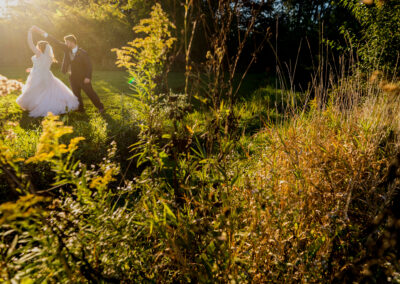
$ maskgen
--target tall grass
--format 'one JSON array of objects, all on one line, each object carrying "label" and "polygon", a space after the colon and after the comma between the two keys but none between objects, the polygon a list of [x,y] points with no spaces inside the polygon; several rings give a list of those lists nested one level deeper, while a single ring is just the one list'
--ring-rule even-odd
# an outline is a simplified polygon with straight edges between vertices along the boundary
[{"label": "tall grass", "polygon": [[[370,237],[371,227],[377,227],[377,218],[398,205],[391,205],[396,195],[397,187],[384,182],[387,177],[387,167],[390,161],[399,151],[399,104],[398,95],[400,88],[399,83],[386,81],[381,73],[375,72],[371,75],[361,74],[354,63],[346,72],[332,74],[324,92],[320,92],[321,83],[314,83],[308,93],[313,99],[304,111],[298,110],[294,116],[279,125],[266,124],[265,129],[254,135],[252,140],[243,139],[245,152],[249,158],[244,160],[240,167],[244,168],[239,187],[232,194],[232,200],[246,202],[235,202],[232,211],[241,211],[240,220],[246,220],[240,229],[234,247],[253,267],[252,279],[262,282],[281,282],[362,281],[398,280],[398,258],[394,256],[398,242],[397,235],[387,231],[388,223],[380,221],[372,238],[377,240],[376,246],[367,246],[366,241]],[[379,241],[385,236],[393,241],[391,247],[379,248],[381,255],[375,258],[371,256],[372,251],[378,251]]]}]

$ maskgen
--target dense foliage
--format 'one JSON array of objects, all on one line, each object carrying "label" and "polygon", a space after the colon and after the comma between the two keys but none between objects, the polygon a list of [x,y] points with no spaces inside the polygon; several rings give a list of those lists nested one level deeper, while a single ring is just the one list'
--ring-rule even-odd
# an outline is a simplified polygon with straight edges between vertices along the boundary
[{"label": "dense foliage", "polygon": [[398,73],[397,67],[400,56],[399,52],[400,46],[400,2],[395,0],[382,1],[364,1],[364,5],[360,1],[344,0],[339,1],[344,7],[348,8],[360,24],[362,37],[358,37],[350,31],[350,35],[353,45],[358,47],[358,53],[361,57],[363,66],[366,68],[384,69],[392,73]]}]

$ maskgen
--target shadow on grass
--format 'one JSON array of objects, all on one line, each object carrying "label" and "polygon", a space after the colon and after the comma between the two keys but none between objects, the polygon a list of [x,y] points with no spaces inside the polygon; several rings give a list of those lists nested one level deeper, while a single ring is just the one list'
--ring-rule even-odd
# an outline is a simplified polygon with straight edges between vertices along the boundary
[{"label": "shadow on grass", "polygon": [[121,109],[120,112],[120,119],[117,120],[113,118],[113,116],[106,112],[106,113],[101,114],[102,119],[106,122],[106,126],[107,136],[109,142],[108,147],[113,140],[116,144],[118,150],[116,158],[121,166],[121,174],[123,174],[125,178],[132,178],[137,175],[141,171],[136,167],[136,163],[134,163],[129,159],[133,154],[130,149],[130,146],[138,141],[139,128],[132,120],[127,118],[131,115],[127,110]]},{"label": "shadow on grass", "polygon": [[23,111],[20,119],[19,122],[20,127],[26,130],[34,130],[39,128],[37,127],[40,127],[42,120],[42,118],[34,118],[29,116],[29,112],[27,111]]},{"label": "shadow on grass", "polygon": [[[43,121],[44,117],[39,117],[35,118],[29,116],[29,112],[27,111],[23,111],[20,119],[19,122],[20,127],[26,130],[34,130],[38,129],[41,125]],[[72,112],[64,114],[59,115],[61,121],[62,120],[65,124],[69,125],[71,121],[78,120],[85,121],[89,121],[89,117],[87,113],[81,113],[74,111],[76,112]]]}]

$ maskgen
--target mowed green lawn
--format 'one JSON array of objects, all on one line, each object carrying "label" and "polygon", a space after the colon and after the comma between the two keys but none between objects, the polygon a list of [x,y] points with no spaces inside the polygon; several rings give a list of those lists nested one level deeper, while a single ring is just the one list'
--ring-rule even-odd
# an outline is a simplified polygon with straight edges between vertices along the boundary
[{"label": "mowed green lawn", "polygon": [[[131,93],[130,87],[128,82],[129,80],[127,72],[123,71],[99,71],[95,70],[93,73],[93,84],[94,88],[98,93],[102,100],[109,101],[108,95],[111,95],[111,102],[115,100],[115,95],[123,93],[127,94]],[[16,79],[25,82],[28,75],[25,71],[25,67],[0,67],[0,75],[3,75],[10,79]],[[59,66],[52,68],[53,74],[60,79],[69,87],[68,75],[62,74],[59,70]],[[89,103],[89,99],[83,94],[85,104]]]},{"label": "mowed green lawn", "polygon": [[[128,94],[132,92],[129,86],[129,77],[126,71],[120,70],[114,70],[110,71],[98,70],[95,69],[93,73],[93,84],[94,88],[99,94],[103,98],[106,94],[113,93],[123,93]],[[25,82],[28,75],[25,70],[27,68],[31,66],[21,67],[8,67],[0,66],[0,75],[4,75],[10,79],[16,79]],[[183,73],[175,72],[171,72],[168,79],[171,88],[175,90],[184,89],[184,80]],[[69,86],[68,77],[67,75],[61,73],[58,66],[54,66],[52,69],[53,74],[60,79]]]},{"label": "mowed green lawn", "polygon": [[[94,88],[100,97],[105,106],[109,110],[113,110],[116,106],[121,107],[121,104],[125,99],[129,101],[132,91],[129,85],[129,77],[127,72],[114,70],[110,71],[98,70],[94,69],[92,81]],[[239,100],[248,98],[258,88],[266,86],[270,80],[270,77],[263,73],[249,73],[242,84],[239,93]],[[10,79],[16,79],[25,82],[28,75],[25,70],[29,66],[25,67],[0,67],[0,75],[4,75]],[[169,88],[178,93],[183,91],[185,83],[184,74],[179,72],[170,72],[168,79]],[[68,76],[59,71],[59,66],[54,66],[52,69],[53,74],[69,86]],[[87,96],[83,93],[84,104],[89,110],[94,108]],[[242,75],[238,75],[235,83],[236,85]]]}]

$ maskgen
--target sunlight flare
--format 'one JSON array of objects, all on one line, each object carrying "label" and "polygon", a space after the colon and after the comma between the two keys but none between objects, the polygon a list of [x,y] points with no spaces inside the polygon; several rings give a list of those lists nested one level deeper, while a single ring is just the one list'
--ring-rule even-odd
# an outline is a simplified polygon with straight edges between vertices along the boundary
[{"label": "sunlight flare", "polygon": [[0,0],[0,7],[1,7],[5,8],[10,6],[14,6],[18,4],[18,0]]},{"label": "sunlight flare", "polygon": [[17,0],[0,0],[0,18],[6,17],[8,12],[8,8],[17,5],[19,1]]}]

